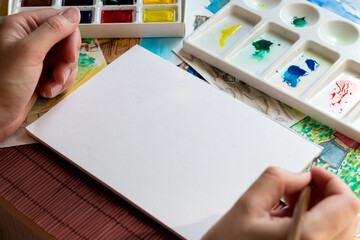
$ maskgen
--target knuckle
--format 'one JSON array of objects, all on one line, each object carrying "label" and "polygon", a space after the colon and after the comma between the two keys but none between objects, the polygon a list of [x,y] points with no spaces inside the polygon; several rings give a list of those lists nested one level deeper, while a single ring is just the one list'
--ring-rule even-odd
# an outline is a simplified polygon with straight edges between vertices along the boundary
[{"label": "knuckle", "polygon": [[316,232],[304,232],[301,237],[300,239],[303,240],[321,240],[326,239],[324,235],[320,233]]},{"label": "knuckle", "polygon": [[281,173],[279,169],[275,167],[271,166],[269,167],[264,171],[263,175],[277,178],[280,177],[281,177]]},{"label": "knuckle", "polygon": [[50,31],[54,32],[52,33],[57,33],[61,32],[64,27],[64,25],[60,18],[56,17],[55,17],[48,19],[46,22],[46,23],[48,26]]},{"label": "knuckle", "polygon": [[19,16],[15,15],[12,15],[5,17],[1,23],[2,26],[6,26],[7,27],[12,26],[19,20]]},{"label": "knuckle", "polygon": [[355,215],[357,215],[357,214],[360,210],[360,202],[358,198],[353,194],[351,193],[350,197],[349,195],[349,201],[348,199],[349,205],[349,206],[352,212],[354,212]]}]

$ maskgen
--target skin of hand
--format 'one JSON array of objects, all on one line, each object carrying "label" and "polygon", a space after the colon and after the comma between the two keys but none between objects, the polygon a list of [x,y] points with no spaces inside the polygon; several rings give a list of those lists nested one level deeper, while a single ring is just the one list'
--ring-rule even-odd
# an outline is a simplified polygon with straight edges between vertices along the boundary
[{"label": "skin of hand", "polygon": [[[312,186],[310,205],[309,210],[305,213],[300,230],[302,240],[350,240],[355,232],[359,219],[358,214],[360,207],[359,200],[342,180],[332,173],[317,167],[312,168],[310,173],[306,173],[294,174],[278,168],[270,167],[257,180],[234,205],[204,236],[203,240],[225,239],[260,240],[268,239],[281,240],[286,240],[288,235],[291,224],[291,217],[297,200],[302,189],[311,182]],[[288,207],[279,210],[272,210],[273,206],[279,201],[282,195]]]},{"label": "skin of hand", "polygon": [[24,120],[35,102],[39,94],[46,98],[52,98],[65,91],[72,85],[75,80],[77,73],[77,66],[81,42],[81,38],[78,26],[80,19],[80,14],[78,9],[72,7],[65,10],[48,9],[44,10],[24,12],[8,16],[3,21],[0,25],[0,127],[0,142],[4,140],[17,130]]}]

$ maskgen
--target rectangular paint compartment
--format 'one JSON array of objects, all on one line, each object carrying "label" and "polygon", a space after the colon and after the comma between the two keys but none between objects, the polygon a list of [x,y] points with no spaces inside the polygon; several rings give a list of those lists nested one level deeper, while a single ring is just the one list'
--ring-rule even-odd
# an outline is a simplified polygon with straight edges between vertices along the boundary
[{"label": "rectangular paint compartment", "polygon": [[310,100],[310,103],[319,108],[323,111],[337,118],[342,118],[346,116],[350,112],[351,112],[360,101],[360,64],[352,60],[348,60],[339,67],[333,74],[314,91],[313,96]]},{"label": "rectangular paint compartment", "polygon": [[178,21],[177,20],[177,9],[173,8],[159,8],[155,9],[143,9],[143,22],[146,23],[168,22],[169,23]]},{"label": "rectangular paint compartment", "polygon": [[231,48],[247,35],[254,27],[257,24],[261,21],[261,17],[257,15],[252,13],[247,10],[237,6],[234,6],[223,13],[223,14],[210,19],[206,27],[205,28],[201,26],[197,29],[196,34],[192,36],[189,40],[193,45],[202,50],[210,53],[214,55],[219,56]]},{"label": "rectangular paint compartment", "polygon": [[143,0],[143,3],[146,4],[175,4],[176,2],[176,0]]},{"label": "rectangular paint compartment", "polygon": [[312,41],[307,41],[300,47],[295,50],[279,64],[271,74],[266,77],[266,81],[267,81],[276,88],[293,96],[300,96],[307,90],[316,84],[319,79],[328,71],[335,61],[339,58],[339,54],[319,44]]},{"label": "rectangular paint compartment", "polygon": [[109,5],[133,5],[135,4],[135,0],[103,0],[103,5],[106,5],[104,6]]},{"label": "rectangular paint compartment", "polygon": [[260,75],[284,55],[299,38],[298,34],[287,29],[275,23],[268,23],[256,32],[247,40],[239,45],[226,59],[227,62],[234,67],[246,72],[251,75]]},{"label": "rectangular paint compartment", "polygon": [[89,24],[93,22],[94,10],[81,10],[80,8],[80,16],[81,14],[80,24]]},{"label": "rectangular paint compartment", "polygon": [[88,6],[93,5],[95,4],[94,0],[63,0],[63,4],[61,5],[66,6]]},{"label": "rectangular paint compartment", "polygon": [[134,17],[135,13],[134,9],[112,9],[104,8],[101,12],[101,23],[132,23],[136,17],[135,16]]},{"label": "rectangular paint compartment", "polygon": [[22,7],[45,7],[54,5],[54,4],[53,0],[23,0],[21,4]]}]

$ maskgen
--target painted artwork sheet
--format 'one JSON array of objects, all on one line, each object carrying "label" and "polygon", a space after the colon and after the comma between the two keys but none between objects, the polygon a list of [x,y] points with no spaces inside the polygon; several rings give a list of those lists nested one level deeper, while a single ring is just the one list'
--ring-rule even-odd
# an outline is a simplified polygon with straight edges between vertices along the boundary
[{"label": "painted artwork sheet", "polygon": [[51,99],[47,99],[39,97],[33,108],[27,117],[22,126],[18,131],[6,140],[0,143],[0,148],[7,147],[29,144],[38,142],[27,134],[24,128],[25,127],[39,118],[44,114],[52,107],[74,91],[80,86],[100,71],[106,66],[106,62],[99,45],[96,39],[82,39],[81,49],[78,64],[78,74],[74,83],[67,92],[55,98]]},{"label": "painted artwork sheet", "polygon": [[[54,98],[45,98],[39,97],[29,114],[28,121],[30,118],[32,122],[34,118],[33,115],[41,114],[47,111],[74,91],[101,70],[106,67],[106,62],[102,52],[99,44],[96,39],[82,39],[80,54],[78,62],[78,73],[74,84],[70,87],[68,91]],[[31,122],[25,122],[25,124],[29,124]]]},{"label": "painted artwork sheet", "polygon": [[[173,51],[194,69],[207,81],[213,86],[222,90],[251,106],[268,115],[275,120],[289,127],[309,140],[322,146],[325,149],[320,157],[319,166],[324,168],[334,173],[344,180],[353,191],[360,198],[360,152],[359,143],[324,125],[309,117],[308,117],[251,87],[237,79],[182,51],[180,47]],[[352,73],[345,79],[336,79],[329,95],[330,103],[329,111],[335,111],[341,114],[346,110],[352,99],[358,99],[358,94],[356,94],[358,88],[356,83],[349,84],[349,79],[356,80],[360,77]],[[310,2],[316,4],[342,16],[356,23],[360,23],[360,1],[342,0],[333,1],[321,0],[307,0]],[[303,68],[307,68],[317,70],[318,65],[305,64]],[[360,239],[360,227],[358,227],[357,234],[354,239]],[[207,19],[197,19],[196,25],[200,24]],[[291,72],[288,65],[287,72]],[[303,59],[306,64],[307,59]],[[301,24],[300,21],[295,24]],[[207,7],[207,4],[202,7]],[[344,73],[343,76],[348,76]]]}]

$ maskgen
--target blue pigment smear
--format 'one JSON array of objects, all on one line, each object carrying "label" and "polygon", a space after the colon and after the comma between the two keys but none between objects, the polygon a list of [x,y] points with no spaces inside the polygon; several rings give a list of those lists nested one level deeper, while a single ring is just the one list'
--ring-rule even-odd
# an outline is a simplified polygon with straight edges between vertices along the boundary
[{"label": "blue pigment smear", "polygon": [[307,0],[307,1],[315,4],[321,7],[323,7],[331,11],[356,23],[360,23],[360,17],[355,15],[344,8],[343,4],[346,5],[350,8],[354,9],[355,12],[358,12],[360,9],[360,2],[356,1],[341,0],[339,1],[319,0]]},{"label": "blue pigment smear", "polygon": [[223,7],[228,3],[229,3],[230,0],[210,0],[210,2],[209,6],[205,7],[207,9],[214,14],[216,13]]},{"label": "blue pigment smear", "polygon": [[190,66],[188,66],[187,71],[188,72],[197,77],[203,80],[205,80],[197,71]]},{"label": "blue pigment smear", "polygon": [[196,15],[195,18],[194,27],[194,31],[209,19],[209,17],[208,16],[204,16]]},{"label": "blue pigment smear", "polygon": [[319,63],[314,60],[310,59],[308,59],[305,61],[308,67],[311,71],[316,71],[320,65]]},{"label": "blue pigment smear", "polygon": [[345,159],[349,151],[340,145],[333,139],[322,143],[318,144],[324,148],[324,149],[319,158],[319,160],[323,162],[324,163],[330,163],[330,167],[334,169],[339,169],[342,163]]},{"label": "blue pigment smear", "polygon": [[295,88],[297,86],[300,81],[300,77],[308,75],[308,72],[295,65],[293,65],[288,68],[288,69],[284,74],[283,79],[284,77],[284,82],[285,82],[290,86]]}]

